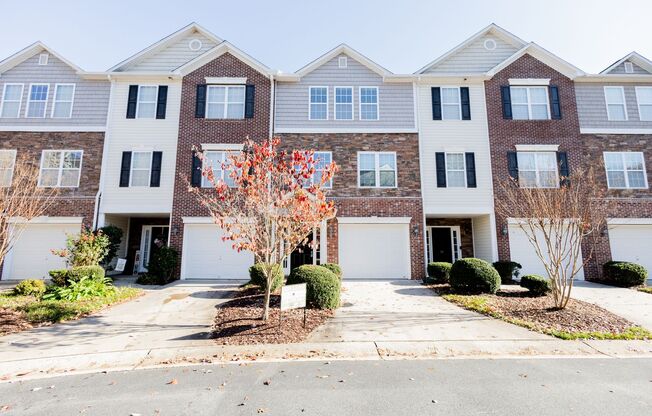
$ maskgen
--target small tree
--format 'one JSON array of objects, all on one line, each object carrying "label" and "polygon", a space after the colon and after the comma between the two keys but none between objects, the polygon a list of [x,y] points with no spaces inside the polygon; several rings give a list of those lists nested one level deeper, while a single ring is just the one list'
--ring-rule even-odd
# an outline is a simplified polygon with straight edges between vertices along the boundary
[{"label": "small tree", "polygon": [[[316,165],[322,161],[315,160],[313,151],[295,151],[288,153],[279,149],[280,139],[274,138],[259,144],[248,140],[244,144],[242,152],[233,153],[221,166],[210,166],[210,162],[201,152],[197,153],[204,166],[202,174],[212,185],[211,191],[195,188],[190,188],[200,202],[209,212],[214,221],[224,232],[223,240],[231,242],[233,248],[239,252],[244,250],[253,253],[257,261],[264,264],[263,271],[267,281],[262,319],[267,321],[269,314],[269,303],[275,267],[281,264],[298,246],[307,243],[310,232],[323,221],[335,216],[334,202],[326,200],[322,187],[331,180],[337,169],[335,163],[323,164],[316,176]],[[215,178],[215,170],[226,172],[230,186],[221,178]]]},{"label": "small tree", "polygon": [[107,225],[99,229],[102,233],[108,237],[110,243],[108,249],[108,251],[101,263],[104,268],[107,270],[111,262],[116,256],[118,252],[122,240],[123,234],[122,229],[114,225]]},{"label": "small tree", "polygon": [[68,264],[72,267],[85,266],[95,266],[99,264],[109,251],[110,241],[108,237],[100,230],[94,232],[90,229],[86,229],[81,231],[78,235],[67,235],[66,249],[55,249],[51,250],[52,254],[56,255],[65,259]]},{"label": "small tree", "polygon": [[[521,188],[517,181],[511,179],[501,182],[498,187],[499,191],[495,209],[498,217],[503,219],[514,218],[517,224],[524,233],[544,267],[550,280],[555,307],[561,309],[566,307],[570,298],[574,279],[591,258],[595,244],[582,244],[590,239],[597,240],[604,224],[604,217],[601,209],[593,204],[603,192],[597,181],[593,167],[577,169],[568,176],[561,178],[559,188]],[[590,252],[582,253],[582,246]]]}]

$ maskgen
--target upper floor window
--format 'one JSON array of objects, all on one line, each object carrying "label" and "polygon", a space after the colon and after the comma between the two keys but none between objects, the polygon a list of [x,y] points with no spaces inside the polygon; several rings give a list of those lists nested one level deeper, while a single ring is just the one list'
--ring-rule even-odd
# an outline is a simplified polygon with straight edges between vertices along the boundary
[{"label": "upper floor window", "polygon": [[465,153],[446,153],[446,182],[448,187],[466,187],[466,178]]},{"label": "upper floor window", "polygon": [[397,186],[396,154],[393,152],[358,152],[358,167],[359,187],[375,187],[392,188]]},{"label": "upper floor window", "polygon": [[335,120],[353,120],[353,87],[335,87]]},{"label": "upper floor window", "polygon": [[72,115],[73,102],[74,100],[75,84],[56,84],[54,96],[54,100],[51,117],[54,118],[70,118]]},{"label": "upper floor window", "polygon": [[441,87],[441,94],[442,118],[444,120],[461,120],[461,110],[460,89],[455,87]]},{"label": "upper floor window", "polygon": [[0,117],[5,118],[18,118],[20,113],[24,84],[5,84],[3,89],[2,102],[0,106]]},{"label": "upper floor window", "polygon": [[604,86],[605,99],[607,108],[608,120],[613,121],[625,121],[628,119],[625,99],[624,88],[620,86]]},{"label": "upper floor window", "polygon": [[516,120],[541,120],[550,118],[548,92],[548,88],[543,86],[533,86],[521,87],[511,86],[510,89],[511,100],[512,118]]},{"label": "upper floor window", "polygon": [[137,108],[136,110],[137,118],[156,118],[156,110],[158,91],[158,86],[152,86],[140,85],[138,92]]},{"label": "upper floor window", "polygon": [[378,87],[360,87],[360,120],[378,120],[379,116],[378,105]]},{"label": "upper floor window", "polygon": [[[223,164],[229,163],[228,162],[229,151],[212,151],[204,151],[204,163],[212,170],[214,179],[215,181],[222,180],[230,187],[235,187],[235,182],[230,176],[230,170],[223,168]],[[212,183],[209,179],[202,175],[202,180],[201,187],[211,187]]]},{"label": "upper floor window", "polygon": [[44,66],[48,64],[49,58],[49,54],[47,53],[43,53],[39,55],[38,65],[40,66]]},{"label": "upper floor window", "polygon": [[526,188],[554,188],[559,186],[558,170],[557,161],[557,156],[556,152],[517,152],[519,186]]},{"label": "upper floor window", "polygon": [[82,150],[43,150],[42,155],[40,169],[39,186],[44,187],[78,187],[79,184],[83,152]]},{"label": "upper floor window", "polygon": [[[315,152],[313,156],[315,160],[315,172],[313,176],[307,185],[311,185],[314,183],[320,184],[326,167],[331,164],[332,160],[332,153],[323,151],[324,152]],[[325,188],[332,188],[332,178],[322,186]]]},{"label": "upper floor window", "polygon": [[143,187],[150,186],[153,152],[149,151],[133,151],[131,155],[130,184],[131,187]]},{"label": "upper floor window", "polygon": [[652,121],[652,87],[636,87],[636,92],[639,112],[640,120],[643,121]]},{"label": "upper floor window", "polygon": [[49,84],[31,84],[29,93],[27,106],[26,117],[31,118],[44,118],[46,113],[47,100],[48,98]]},{"label": "upper floor window", "polygon": [[206,113],[206,118],[211,119],[243,119],[245,114],[245,85],[209,85],[207,88]]},{"label": "upper floor window", "polygon": [[634,73],[634,70],[633,63],[628,61],[624,63],[624,71],[629,74]]},{"label": "upper floor window", "polygon": [[0,150],[0,187],[7,187],[11,186],[15,164],[16,154],[16,150]]},{"label": "upper floor window", "polygon": [[310,87],[309,90],[309,120],[328,120],[328,87]]},{"label": "upper floor window", "polygon": [[642,152],[604,152],[604,158],[608,184],[609,188],[635,188],[644,189],[648,187],[647,182],[644,161]]}]

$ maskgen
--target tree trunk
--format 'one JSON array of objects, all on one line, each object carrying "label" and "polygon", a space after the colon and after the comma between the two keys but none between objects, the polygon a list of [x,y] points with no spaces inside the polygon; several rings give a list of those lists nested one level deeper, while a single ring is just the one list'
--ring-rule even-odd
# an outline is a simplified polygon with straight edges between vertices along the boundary
[{"label": "tree trunk", "polygon": [[266,284],[263,313],[262,320],[267,321],[269,317],[270,300],[271,296],[271,290],[273,282],[273,274],[274,268],[269,266],[265,268]]}]

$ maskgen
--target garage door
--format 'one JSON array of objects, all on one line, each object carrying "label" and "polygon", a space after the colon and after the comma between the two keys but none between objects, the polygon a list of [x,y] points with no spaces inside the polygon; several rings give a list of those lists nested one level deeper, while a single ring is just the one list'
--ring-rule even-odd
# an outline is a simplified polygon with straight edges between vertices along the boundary
[{"label": "garage door", "polygon": [[238,252],[232,248],[230,243],[222,241],[222,230],[214,224],[185,224],[184,229],[182,279],[248,279],[248,269],[254,262],[253,254],[249,252]]},{"label": "garage door", "polygon": [[652,272],[652,225],[615,225],[609,226],[608,233],[610,242],[612,259],[619,261],[630,261],[644,266],[648,271]]},{"label": "garage door", "polygon": [[51,249],[62,249],[66,247],[66,240],[67,234],[79,234],[81,227],[81,223],[74,224],[32,224],[25,226],[18,240],[8,255],[3,270],[2,279],[35,279],[48,277],[49,270],[65,268],[65,260],[51,253]]},{"label": "garage door", "polygon": [[[510,256],[511,260],[519,263],[522,265],[521,276],[527,274],[537,274],[546,277],[547,273],[543,264],[537,255],[534,248],[531,244],[526,235],[519,225],[515,224],[509,224],[509,234]],[[575,279],[582,280],[584,279],[583,270],[581,270],[575,277]]]},{"label": "garage door", "polygon": [[342,269],[344,278],[383,279],[401,279],[410,278],[410,261],[409,224],[340,224],[338,235],[339,262]]}]

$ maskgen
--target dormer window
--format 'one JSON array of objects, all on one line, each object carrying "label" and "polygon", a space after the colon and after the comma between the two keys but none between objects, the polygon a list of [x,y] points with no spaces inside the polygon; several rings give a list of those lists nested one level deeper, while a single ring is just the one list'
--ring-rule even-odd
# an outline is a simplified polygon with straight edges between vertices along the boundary
[{"label": "dormer window", "polygon": [[347,68],[348,62],[347,63],[347,58],[346,56],[342,56],[338,58],[338,67],[341,68]]},{"label": "dormer window", "polygon": [[39,55],[38,65],[43,66],[47,65],[49,60],[49,54],[47,53],[43,53]]},{"label": "dormer window", "polygon": [[624,66],[625,73],[631,74],[634,73],[634,70],[632,62],[626,62],[625,61]]}]

